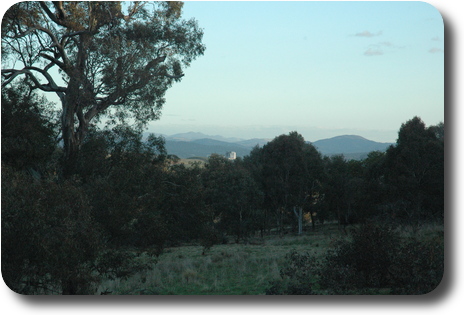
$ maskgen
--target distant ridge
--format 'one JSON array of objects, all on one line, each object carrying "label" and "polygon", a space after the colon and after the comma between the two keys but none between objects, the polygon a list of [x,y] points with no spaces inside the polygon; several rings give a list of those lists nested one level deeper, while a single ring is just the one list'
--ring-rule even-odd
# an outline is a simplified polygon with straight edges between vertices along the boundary
[{"label": "distant ridge", "polygon": [[168,154],[176,155],[181,158],[202,157],[207,157],[214,153],[222,155],[229,151],[233,151],[236,152],[237,157],[243,157],[249,154],[252,148],[245,147],[238,144],[231,143],[210,139],[202,139],[195,141],[184,141],[166,140],[165,146]]},{"label": "distant ridge", "polygon": [[201,139],[193,140],[190,142],[195,143],[196,143],[208,146],[215,146],[234,147],[241,146],[240,144],[231,142],[227,142],[213,139],[207,138],[203,138]]},{"label": "distant ridge", "polygon": [[188,132],[186,133],[180,133],[168,136],[165,136],[165,138],[170,140],[185,141],[190,141],[204,139],[211,139],[226,142],[234,142],[243,141],[244,139],[232,137],[229,138],[218,135],[214,135],[214,136],[204,134],[200,132]]},{"label": "distant ridge", "polygon": [[346,154],[344,155],[353,154],[368,153],[372,151],[385,151],[393,143],[384,143],[372,141],[360,136],[354,135],[343,135],[331,138],[319,140],[312,143],[323,155]]},{"label": "distant ridge", "polygon": [[[168,154],[176,155],[180,158],[203,157],[207,157],[214,153],[222,155],[229,151],[235,151],[238,157],[243,157],[250,154],[251,150],[257,145],[262,147],[273,139],[256,138],[247,140],[233,137],[224,137],[219,135],[213,136],[207,135],[200,132],[188,132],[186,133],[180,133],[172,135],[161,135],[165,138],[166,144],[165,144]],[[322,155],[326,155],[330,156],[338,154],[343,154],[347,160],[352,159],[358,160],[366,158],[369,152],[376,151],[385,151],[392,143],[386,143],[376,142],[357,135],[342,135],[334,137],[319,140],[312,143]]]},{"label": "distant ridge", "polygon": [[268,142],[272,140],[272,139],[257,138],[253,138],[253,139],[239,141],[239,142],[236,143],[246,147],[250,147],[252,148],[258,145],[261,147],[268,143]]},{"label": "distant ridge", "polygon": [[247,140],[233,137],[225,137],[218,135],[213,136],[204,134],[200,132],[189,132],[185,133],[180,133],[172,135],[163,135],[166,142],[166,148],[169,154],[176,155],[181,158],[199,157],[206,157],[214,153],[223,155],[227,152],[232,151],[236,152],[237,157],[243,157],[249,154],[254,146],[258,145],[262,146],[270,140],[268,139],[251,139]]}]

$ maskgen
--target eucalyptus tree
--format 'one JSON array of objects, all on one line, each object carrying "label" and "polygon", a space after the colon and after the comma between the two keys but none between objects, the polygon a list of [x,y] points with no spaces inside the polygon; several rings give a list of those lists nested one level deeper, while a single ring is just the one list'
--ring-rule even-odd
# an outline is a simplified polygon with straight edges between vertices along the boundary
[{"label": "eucalyptus tree", "polygon": [[206,206],[212,210],[217,228],[220,232],[235,235],[237,242],[245,238],[260,225],[258,221],[260,214],[260,208],[262,200],[262,193],[248,170],[242,166],[243,162],[239,159],[232,161],[218,155],[212,154],[205,165],[203,175],[204,191]]},{"label": "eucalyptus tree", "polygon": [[349,191],[348,187],[350,178],[348,169],[348,165],[343,155],[336,155],[331,157],[327,157],[325,160],[325,171],[326,175],[324,184],[325,204],[326,207],[337,220],[339,228],[343,225],[345,227],[348,217],[347,209],[348,207]]},{"label": "eucalyptus tree", "polygon": [[19,77],[26,77],[31,88],[58,95],[61,105],[61,134],[64,146],[64,166],[67,173],[71,172],[81,145],[91,125],[105,118],[114,123],[132,123],[141,128],[151,121],[159,118],[166,90],[183,77],[183,69],[189,66],[193,60],[204,53],[205,47],[202,43],[203,32],[195,19],[186,20],[182,18],[182,2],[71,2],[57,1],[53,2],[21,2],[14,5],[7,11],[2,23],[2,50],[5,56],[2,60],[2,87],[10,84]]},{"label": "eucalyptus tree", "polygon": [[[57,132],[52,119],[44,119],[42,112],[50,112],[51,104],[46,102],[35,93],[28,93],[28,88],[20,85],[16,85],[2,89],[1,98],[1,123],[2,127],[1,156],[2,163],[8,164],[16,169],[26,169],[38,171],[43,171],[45,166],[49,163],[55,149]],[[51,112],[49,118],[54,117]]]},{"label": "eucalyptus tree", "polygon": [[263,188],[266,193],[265,200],[267,207],[272,208],[275,212],[275,217],[278,227],[281,229],[291,213],[298,211],[297,215],[300,227],[303,213],[298,209],[307,207],[312,201],[315,188],[315,184],[323,175],[323,168],[321,155],[311,144],[307,143],[301,135],[296,132],[292,132],[287,135],[282,135],[277,137],[263,147],[260,158],[262,165],[262,172]]},{"label": "eucalyptus tree", "polygon": [[444,205],[444,123],[434,126],[426,127],[425,123],[417,116],[402,125],[398,133],[398,138],[396,144],[388,149],[386,155],[386,166],[388,171],[386,175],[386,182],[391,186],[390,199],[402,205],[399,215],[405,215],[407,219],[415,221],[423,219],[443,219]]}]

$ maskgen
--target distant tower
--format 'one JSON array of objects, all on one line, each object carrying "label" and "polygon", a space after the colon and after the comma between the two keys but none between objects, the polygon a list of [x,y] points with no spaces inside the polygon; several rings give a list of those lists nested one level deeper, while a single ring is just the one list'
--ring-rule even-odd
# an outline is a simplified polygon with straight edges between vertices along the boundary
[{"label": "distant tower", "polygon": [[229,151],[228,153],[227,151],[225,157],[230,160],[235,160],[236,158],[236,152],[232,151]]}]

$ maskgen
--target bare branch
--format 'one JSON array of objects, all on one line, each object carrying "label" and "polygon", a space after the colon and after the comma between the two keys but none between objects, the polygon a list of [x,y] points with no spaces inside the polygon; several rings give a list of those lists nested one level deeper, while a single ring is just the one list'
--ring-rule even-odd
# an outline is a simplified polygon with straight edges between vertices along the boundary
[{"label": "bare branch", "polygon": [[6,80],[2,82],[2,84],[1,86],[3,87],[7,85],[15,79],[18,75],[24,74],[27,72],[23,70],[9,69],[2,69],[1,74],[2,72],[2,75]]},{"label": "bare branch", "polygon": [[63,87],[58,86],[55,82],[51,75],[46,71],[42,69],[35,67],[27,67],[24,69],[36,71],[38,72],[46,78],[51,88],[56,92],[66,92],[67,89]]},{"label": "bare branch", "polygon": [[[32,80],[34,84],[33,88],[37,88],[44,91],[51,92],[56,92],[60,98],[61,98],[66,91],[66,88],[58,86],[53,79],[49,73],[45,70],[35,67],[26,67],[20,70],[14,69],[2,69],[2,75],[6,80],[2,83],[2,87],[6,86],[14,80],[17,76],[25,74]],[[42,84],[34,74],[33,71],[37,72],[44,76],[47,80],[49,84]]]},{"label": "bare branch", "polygon": [[40,26],[35,26],[34,28],[37,30],[42,32],[48,35],[56,47],[61,48],[61,47],[60,43],[55,35],[48,29],[44,27]]},{"label": "bare branch", "polygon": [[[56,15],[49,9],[47,5],[44,1],[40,1],[39,3],[41,7],[48,17],[55,23],[61,26],[67,27],[67,25],[64,20],[65,16],[64,11],[62,8],[62,2],[61,5],[61,10],[58,10],[60,15],[60,19],[58,19]],[[55,8],[57,8],[57,6],[55,3]]]},{"label": "bare branch", "polygon": [[[37,31],[43,32],[50,38],[53,43],[52,47],[56,47],[61,58],[62,58],[63,62],[62,62],[55,58],[42,53],[38,56],[40,56],[52,62],[64,70],[68,70],[67,67],[70,63],[63,45],[66,43],[65,38],[70,37],[81,34],[83,32],[76,32],[64,35],[60,42],[52,31],[44,27],[40,26],[34,26],[14,37],[10,36],[10,38],[17,39],[24,37]],[[39,36],[37,36],[38,41],[40,45],[44,48],[46,47],[41,41]],[[51,49],[46,49],[49,51]],[[21,53],[18,51],[19,55]]]},{"label": "bare branch", "polygon": [[175,75],[163,74],[164,75],[160,75],[162,76],[173,79],[179,79],[183,77],[185,75],[183,74],[179,75]]},{"label": "bare branch", "polygon": [[126,21],[130,21],[133,17],[145,4],[145,2],[135,1],[134,0],[134,4],[130,11],[128,15],[124,15],[123,18]]},{"label": "bare branch", "polygon": [[160,56],[147,63],[148,64],[144,67],[144,71],[148,71],[155,67],[158,64],[165,61],[166,57],[167,56]]},{"label": "bare branch", "polygon": [[35,28],[28,28],[27,30],[18,32],[14,31],[16,35],[12,36],[6,34],[4,37],[12,39],[18,39],[26,36],[32,33],[37,29]]},{"label": "bare branch", "polygon": [[66,17],[66,12],[64,10],[63,5],[63,1],[54,1],[52,2],[55,7],[55,8],[58,12],[58,16],[60,20],[64,20]]},{"label": "bare branch", "polygon": [[77,31],[69,33],[63,35],[62,39],[62,43],[65,38],[72,37],[85,34],[89,34],[92,33],[86,30],[81,30],[83,31]]},{"label": "bare branch", "polygon": [[[64,37],[68,35],[64,35],[60,42],[57,37],[48,29],[37,25],[36,29],[45,33],[50,37],[53,42],[53,46],[57,48],[60,55],[63,61],[62,63],[58,62],[60,63],[54,62],[58,60],[52,61],[56,64],[61,68],[66,71],[66,65],[69,65],[70,63],[69,59],[68,59],[66,51],[64,49],[64,45],[67,41],[64,41]],[[45,58],[47,57],[42,56]]]},{"label": "bare branch", "polygon": [[44,53],[41,53],[38,55],[50,61],[54,64],[61,68],[61,69],[66,70],[67,67],[66,67],[65,63],[64,63],[53,57]]}]

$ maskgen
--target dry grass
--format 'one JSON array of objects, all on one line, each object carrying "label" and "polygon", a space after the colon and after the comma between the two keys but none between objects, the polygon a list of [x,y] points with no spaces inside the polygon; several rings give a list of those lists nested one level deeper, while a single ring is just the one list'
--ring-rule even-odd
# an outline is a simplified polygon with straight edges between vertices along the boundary
[{"label": "dry grass", "polygon": [[[279,271],[286,255],[292,250],[300,252],[309,252],[318,257],[322,258],[335,243],[342,238],[346,238],[346,234],[338,229],[336,225],[324,225],[315,232],[309,231],[304,236],[287,236],[281,237],[275,236],[252,240],[247,244],[237,244],[215,245],[202,256],[203,248],[200,246],[183,246],[166,249],[153,269],[136,275],[126,280],[119,279],[112,281],[108,280],[101,284],[97,293],[107,290],[115,294],[156,294],[179,295],[256,295],[263,294],[272,281],[278,280],[280,276]],[[418,229],[407,227],[400,227],[401,236],[405,238],[414,237],[425,238],[436,233],[443,233],[443,227],[435,225],[423,226]]]},{"label": "dry grass", "polygon": [[180,164],[184,164],[187,167],[191,167],[197,164],[198,165],[201,167],[204,167],[205,163],[205,159],[195,158],[191,158],[187,159],[180,159],[179,162]]},{"label": "dry grass", "polygon": [[136,275],[126,280],[105,281],[100,286],[97,292],[110,291],[114,294],[155,294],[184,295],[188,294],[201,295],[228,294],[235,295],[252,295],[263,294],[271,281],[279,279],[279,270],[285,255],[294,249],[303,252],[311,252],[319,256],[324,255],[332,242],[341,236],[340,232],[336,229],[324,228],[317,232],[310,232],[306,235],[300,236],[269,237],[262,239],[250,240],[249,244],[231,244],[214,246],[202,256],[203,248],[200,246],[183,246],[166,249],[153,269]]},{"label": "dry grass", "polygon": [[444,226],[439,224],[431,223],[426,223],[424,224],[411,226],[409,225],[405,225],[397,227],[397,230],[402,238],[417,238],[422,239],[431,237],[435,236],[439,234],[443,235],[444,231]]}]

